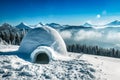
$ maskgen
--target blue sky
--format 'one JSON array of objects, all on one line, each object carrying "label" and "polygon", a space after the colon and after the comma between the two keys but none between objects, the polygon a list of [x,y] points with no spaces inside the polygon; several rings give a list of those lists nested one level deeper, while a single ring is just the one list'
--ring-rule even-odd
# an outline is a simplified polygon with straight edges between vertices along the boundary
[{"label": "blue sky", "polygon": [[20,22],[24,22],[28,24],[37,24],[38,22],[49,23],[53,22],[63,24],[68,24],[79,25],[85,23],[83,22],[88,22],[94,24],[103,24],[116,19],[120,20],[120,0],[0,0],[0,24],[7,22],[13,25],[19,24]]}]

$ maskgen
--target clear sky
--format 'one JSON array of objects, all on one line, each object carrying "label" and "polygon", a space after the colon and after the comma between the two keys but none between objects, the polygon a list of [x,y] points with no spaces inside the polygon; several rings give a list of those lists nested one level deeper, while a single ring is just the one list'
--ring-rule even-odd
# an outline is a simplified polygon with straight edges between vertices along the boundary
[{"label": "clear sky", "polygon": [[24,22],[28,24],[36,24],[39,22],[45,23],[49,23],[53,22],[63,24],[68,24],[79,25],[85,23],[83,22],[88,22],[94,24],[103,24],[109,22],[107,21],[117,20],[115,19],[120,20],[120,0],[0,0],[0,24],[7,22],[13,25],[19,24],[20,22]]}]

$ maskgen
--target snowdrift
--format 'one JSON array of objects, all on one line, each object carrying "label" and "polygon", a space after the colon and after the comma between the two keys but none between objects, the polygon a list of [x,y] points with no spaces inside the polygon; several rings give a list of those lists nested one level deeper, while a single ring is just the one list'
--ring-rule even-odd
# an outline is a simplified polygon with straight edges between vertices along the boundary
[{"label": "snowdrift", "polygon": [[49,63],[50,59],[51,60],[57,59],[59,55],[65,56],[67,52],[65,43],[64,42],[62,38],[56,30],[52,28],[45,26],[37,28],[36,28],[29,31],[25,37],[23,39],[20,45],[19,50],[18,50],[20,54],[18,54],[22,57],[32,61],[32,62],[41,63]]}]

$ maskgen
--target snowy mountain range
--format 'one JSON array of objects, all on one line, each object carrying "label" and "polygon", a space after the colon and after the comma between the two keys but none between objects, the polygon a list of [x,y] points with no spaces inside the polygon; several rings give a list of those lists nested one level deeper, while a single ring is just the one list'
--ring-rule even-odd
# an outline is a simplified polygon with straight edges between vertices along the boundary
[{"label": "snowy mountain range", "polygon": [[[19,45],[24,35],[26,34],[27,30],[29,27],[27,29],[26,26],[25,27],[23,23],[22,23],[16,27],[13,26],[7,23],[4,23],[4,24],[0,26],[0,37],[1,39],[9,44]],[[20,27],[21,25],[22,27],[22,28]],[[25,29],[22,29],[23,27]],[[1,40],[1,42],[2,42],[2,41]]]},{"label": "snowy mountain range", "polygon": [[3,29],[11,28],[13,26],[9,25],[11,24],[6,23],[2,24],[0,28]]},{"label": "snowy mountain range", "polygon": [[0,32],[4,31],[8,32],[12,31],[13,32],[17,32],[18,30],[18,29],[7,23],[5,23],[1,25],[0,28]]},{"label": "snowy mountain range", "polygon": [[22,22],[18,25],[14,27],[17,27],[15,28],[24,29],[22,28],[26,29],[30,29],[30,25],[29,27],[26,23]]},{"label": "snowy mountain range", "polygon": [[[51,27],[55,29],[63,29],[61,30],[66,29],[76,29],[87,28],[91,28],[95,26],[95,25],[88,23],[87,22],[82,25],[63,25],[56,23],[52,23],[42,24],[41,22],[35,25],[29,25],[23,22],[21,22],[21,23],[15,26],[14,28],[20,29],[24,29],[23,28],[27,30],[32,29],[30,28],[35,28],[43,26],[47,26]],[[107,24],[103,25],[105,27],[109,27],[107,28],[112,27],[120,27],[120,21],[118,20],[114,20],[116,21],[113,21]],[[0,26],[6,28],[10,28],[13,27],[13,26],[7,23],[4,23],[4,24]],[[96,26],[97,26],[97,25],[96,24]],[[98,24],[98,26],[99,26],[99,25]],[[1,28],[0,29],[1,31]]]},{"label": "snowy mountain range", "polygon": [[118,20],[114,20],[116,21],[113,21],[107,24],[107,25],[111,26],[115,26],[120,25],[120,21]]},{"label": "snowy mountain range", "polygon": [[30,25],[30,28],[36,28],[44,26],[44,23],[43,25],[40,21],[38,24],[34,25]]},{"label": "snowy mountain range", "polygon": [[64,26],[57,23],[47,23],[46,26],[49,26],[55,29],[60,29],[64,28]]},{"label": "snowy mountain range", "polygon": [[93,25],[89,23],[88,24],[87,22],[83,24],[83,26],[88,27],[93,27]]}]

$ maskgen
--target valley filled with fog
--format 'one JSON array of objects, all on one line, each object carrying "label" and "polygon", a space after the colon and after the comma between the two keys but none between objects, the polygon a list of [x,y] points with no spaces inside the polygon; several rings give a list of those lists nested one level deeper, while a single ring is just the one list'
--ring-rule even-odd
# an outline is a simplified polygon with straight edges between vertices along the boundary
[{"label": "valley filled with fog", "polygon": [[109,28],[101,28],[97,29],[93,28],[85,29],[87,28],[83,29],[79,29],[75,30],[75,29],[68,30],[64,30],[60,32],[61,36],[62,36],[66,43],[67,44],[82,44],[80,45],[84,44],[88,45],[97,46],[105,48],[112,48],[119,49],[120,47],[120,30],[119,32],[120,28],[119,27],[115,28],[111,27]]}]

